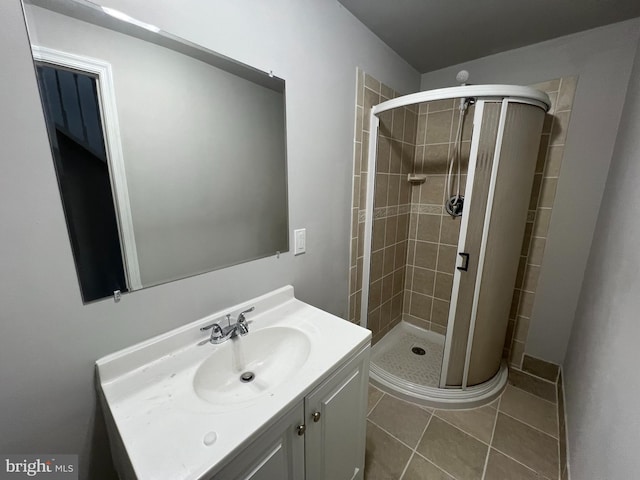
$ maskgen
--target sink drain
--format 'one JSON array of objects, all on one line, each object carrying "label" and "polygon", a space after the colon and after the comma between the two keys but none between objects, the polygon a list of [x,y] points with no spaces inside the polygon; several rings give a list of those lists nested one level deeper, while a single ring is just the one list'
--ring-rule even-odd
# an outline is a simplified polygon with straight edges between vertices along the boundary
[{"label": "sink drain", "polygon": [[412,353],[413,353],[417,355],[425,355],[426,352],[425,349],[424,349],[420,347],[414,347],[411,349]]},{"label": "sink drain", "polygon": [[248,371],[241,374],[240,377],[241,382],[246,383],[253,381],[255,378],[255,374],[252,372]]}]

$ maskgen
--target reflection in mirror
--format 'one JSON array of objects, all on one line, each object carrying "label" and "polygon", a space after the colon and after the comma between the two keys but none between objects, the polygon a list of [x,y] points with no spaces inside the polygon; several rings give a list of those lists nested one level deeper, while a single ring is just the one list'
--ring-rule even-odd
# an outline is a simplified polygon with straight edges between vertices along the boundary
[{"label": "reflection in mirror", "polygon": [[114,291],[129,291],[288,251],[288,234],[284,81],[205,49],[115,11],[80,0],[25,0],[24,7],[49,137],[82,296],[85,302],[113,295]]}]

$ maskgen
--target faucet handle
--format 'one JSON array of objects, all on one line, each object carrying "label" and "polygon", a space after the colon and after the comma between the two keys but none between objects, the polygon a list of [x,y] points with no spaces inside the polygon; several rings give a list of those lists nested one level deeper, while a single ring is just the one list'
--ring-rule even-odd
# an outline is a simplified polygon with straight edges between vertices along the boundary
[{"label": "faucet handle", "polygon": [[200,330],[204,332],[210,329],[212,330],[211,335],[208,341],[202,343],[206,343],[208,342],[212,343],[223,338],[224,334],[222,327],[217,323],[213,323],[211,324],[200,328]]},{"label": "faucet handle", "polygon": [[246,322],[245,314],[254,311],[255,307],[253,306],[241,312],[238,316],[237,322],[239,323],[243,323]]},{"label": "faucet handle", "polygon": [[252,307],[242,312],[238,315],[237,323],[238,329],[238,333],[243,336],[247,334],[248,334],[249,330],[248,326],[248,322],[246,321],[245,314],[253,311],[255,307]]}]

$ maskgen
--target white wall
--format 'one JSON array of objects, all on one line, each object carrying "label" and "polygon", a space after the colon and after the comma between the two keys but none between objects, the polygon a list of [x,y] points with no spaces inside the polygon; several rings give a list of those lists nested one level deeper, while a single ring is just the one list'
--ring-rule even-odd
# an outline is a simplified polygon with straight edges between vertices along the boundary
[{"label": "white wall", "polygon": [[638,478],[640,470],[640,412],[637,407],[640,394],[640,377],[638,373],[638,342],[640,338],[640,252],[639,248],[640,222],[640,44],[637,52],[601,209],[565,363],[566,406],[569,437],[571,477],[575,480],[626,479]]},{"label": "white wall", "polygon": [[417,91],[419,75],[333,0],[275,0],[268,2],[233,2],[109,0],[105,4],[241,61],[274,73],[287,80],[287,98],[290,228],[307,227],[307,254],[293,258],[291,254],[265,259],[125,295],[118,305],[108,300],[82,306],[43,119],[19,0],[0,1],[0,106],[0,290],[0,453],[77,453],[81,455],[81,478],[110,478],[101,417],[95,410],[93,362],[102,356],[235,303],[289,283],[294,284],[298,298],[343,317],[347,309],[352,167],[356,65],[400,92]]},{"label": "white wall", "polygon": [[635,49],[640,33],[640,19],[635,19],[483,58],[422,75],[421,90],[454,85],[456,72],[463,68],[469,70],[471,83],[505,83],[527,85],[568,75],[579,76],[565,148],[565,156],[560,177],[525,351],[530,355],[560,364],[564,358],[572,324],[614,144]]}]

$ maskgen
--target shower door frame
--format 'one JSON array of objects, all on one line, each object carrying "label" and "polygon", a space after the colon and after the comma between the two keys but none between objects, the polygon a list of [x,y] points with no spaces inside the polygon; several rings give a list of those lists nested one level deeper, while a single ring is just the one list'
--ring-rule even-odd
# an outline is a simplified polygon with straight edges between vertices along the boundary
[{"label": "shower door frame", "polygon": [[[478,271],[476,277],[471,318],[468,335],[462,385],[447,388],[446,390],[467,390],[467,383],[479,290],[477,287],[482,275],[482,262],[486,246],[486,238],[493,204],[491,195],[495,188],[500,150],[504,135],[506,114],[509,103],[531,104],[548,111],[550,103],[547,95],[532,88],[508,85],[475,85],[446,88],[420,92],[389,100],[372,107],[369,117],[369,129],[368,162],[364,238],[364,249],[360,325],[366,328],[368,319],[368,303],[369,295],[371,250],[378,137],[380,119],[378,115],[388,110],[431,101],[462,98],[475,98],[476,102],[466,187],[466,201],[470,204],[473,198],[473,187],[484,105],[489,102],[502,104],[500,114],[490,180],[489,195],[483,228]],[[440,379],[440,387],[432,390],[445,390],[452,338],[461,272],[456,268],[454,278]],[[469,217],[463,215],[458,242],[458,252],[464,252],[468,222]],[[485,387],[492,388],[490,379]],[[472,389],[477,390],[477,385]]]}]

